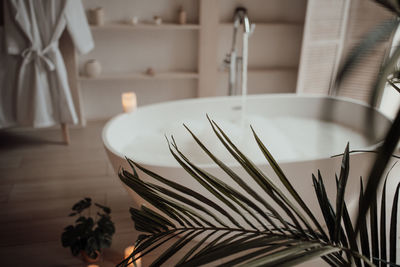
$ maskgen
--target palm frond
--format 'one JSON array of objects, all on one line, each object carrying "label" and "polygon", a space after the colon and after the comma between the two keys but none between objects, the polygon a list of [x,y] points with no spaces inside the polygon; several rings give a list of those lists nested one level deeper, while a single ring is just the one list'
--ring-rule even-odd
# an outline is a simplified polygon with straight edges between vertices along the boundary
[{"label": "palm frond", "polygon": [[[332,205],[327,195],[321,174],[312,177],[315,191],[329,234],[327,236],[322,223],[317,221],[317,217],[306,205],[271,154],[266,148],[252,128],[255,140],[261,150],[285,189],[284,191],[243,154],[218,125],[209,118],[211,128],[224,146],[262,190],[263,194],[257,192],[247,184],[245,180],[215,156],[199,139],[192,131],[185,126],[201,149],[223,170],[236,186],[235,187],[196,165],[181,151],[173,137],[167,142],[172,155],[193,180],[197,181],[199,185],[211,195],[211,199],[193,189],[165,178],[128,159],[132,172],[121,169],[119,175],[121,180],[153,207],[143,205],[139,208],[131,208],[130,211],[137,230],[143,232],[136,243],[136,250],[118,266],[125,266],[157,249],[164,249],[150,266],[169,265],[173,259],[176,266],[196,266],[215,262],[225,259],[221,266],[291,266],[314,258],[320,257],[332,266],[342,266],[354,261],[357,266],[361,266],[361,262],[371,264],[387,260],[375,259],[378,254],[373,252],[382,249],[382,244],[378,245],[374,242],[372,255],[365,252],[365,235],[361,243],[361,254],[356,240],[356,236],[344,198],[349,171],[349,146],[346,147],[337,184],[337,193],[336,206]],[[154,183],[141,179],[136,169],[158,182]],[[377,225],[377,214],[374,214],[373,223]],[[397,221],[392,220],[390,225],[397,225]],[[288,199],[287,194],[293,196],[293,200]],[[363,194],[361,190],[360,198],[362,202]],[[392,217],[397,215],[397,209]],[[375,226],[372,231],[377,231]]]},{"label": "palm frond", "polygon": [[349,71],[357,65],[366,54],[383,41],[388,39],[399,24],[399,22],[396,18],[384,21],[378,25],[366,34],[361,40],[359,44],[354,47],[340,68],[337,75],[334,83],[332,87],[332,92],[334,95],[338,93],[340,89],[340,85],[351,72]]},{"label": "palm frond", "polygon": [[361,221],[366,215],[372,203],[376,196],[376,191],[385,171],[386,167],[388,164],[397,145],[398,141],[400,137],[400,110],[399,110],[394,121],[391,126],[389,130],[383,143],[379,149],[376,159],[371,169],[368,179],[367,185],[363,199],[360,204],[358,216],[356,223],[356,233],[359,230]]},{"label": "palm frond", "polygon": [[390,262],[396,263],[397,243],[397,238],[398,240],[397,233],[397,221],[398,205],[399,191],[400,187],[400,183],[399,183],[396,188],[395,195],[393,201],[391,217],[390,226]]},{"label": "palm frond", "polygon": [[[376,197],[376,189],[378,185],[383,178],[386,167],[398,141],[400,139],[399,112],[396,117],[387,134],[384,142],[377,152],[377,156],[368,178],[364,198],[361,202],[359,217],[357,220],[355,230],[357,234],[361,226],[361,221],[366,215],[369,209],[373,208]],[[399,25],[400,21],[397,16],[397,18],[384,21],[366,34],[362,39],[360,43],[353,48],[351,52],[342,65],[337,75],[331,90],[332,94],[337,94],[340,89],[340,85],[351,72],[349,70],[355,67],[368,52],[384,41],[388,40],[393,34]],[[365,125],[369,128],[375,129],[375,118],[372,114],[377,103],[387,81],[387,77],[392,74],[400,57],[400,47],[397,46],[391,55],[386,59],[379,72],[371,89],[370,107],[365,117]],[[376,2],[399,15],[400,6],[398,1],[382,0],[376,0]],[[375,131],[368,131],[373,138]],[[389,83],[396,87],[393,83]]]}]

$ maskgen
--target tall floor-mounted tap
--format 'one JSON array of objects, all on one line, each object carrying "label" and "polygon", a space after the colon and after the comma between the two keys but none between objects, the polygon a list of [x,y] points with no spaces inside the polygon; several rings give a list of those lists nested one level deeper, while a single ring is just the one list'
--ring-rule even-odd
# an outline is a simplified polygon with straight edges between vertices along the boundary
[{"label": "tall floor-mounted tap", "polygon": [[[248,38],[253,31],[254,31],[255,25],[250,23],[247,13],[247,9],[243,7],[236,7],[234,15],[234,21],[233,26],[234,26],[231,52],[226,56],[224,63],[229,66],[229,80],[228,95],[236,95],[240,92],[243,94],[247,94],[247,70],[248,48]],[[237,48],[237,33],[240,25],[243,25],[242,48],[241,55],[238,55]]]}]

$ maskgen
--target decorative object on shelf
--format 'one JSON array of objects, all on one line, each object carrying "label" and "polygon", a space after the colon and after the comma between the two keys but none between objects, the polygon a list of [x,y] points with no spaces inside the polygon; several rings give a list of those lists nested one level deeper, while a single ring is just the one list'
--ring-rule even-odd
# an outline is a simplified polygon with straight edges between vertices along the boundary
[{"label": "decorative object on shelf", "polygon": [[150,67],[148,68],[147,69],[145,73],[147,74],[145,75],[154,76],[155,74],[155,72],[153,68]]},{"label": "decorative object on shelf", "polygon": [[123,110],[125,113],[134,111],[137,107],[137,98],[135,93],[133,92],[124,92],[126,93],[122,93],[121,97],[122,101],[122,106]]},{"label": "decorative object on shelf", "polygon": [[86,76],[91,77],[96,77],[100,75],[102,70],[101,64],[98,60],[94,59],[90,59],[92,60],[87,61],[85,65],[85,72]]},{"label": "decorative object on shelf", "polygon": [[[72,208],[73,212],[68,215],[71,216],[78,216],[74,225],[67,226],[61,236],[62,246],[65,247],[70,247],[71,251],[74,256],[81,254],[84,261],[90,263],[98,261],[100,257],[102,249],[110,247],[112,242],[112,236],[115,232],[115,227],[110,215],[111,211],[109,207],[104,206],[97,203],[94,204],[98,209],[94,218],[90,216],[90,208],[92,204],[91,198],[85,198],[74,204]],[[81,213],[87,209],[87,217]]]},{"label": "decorative object on shelf", "polygon": [[104,25],[104,17],[105,13],[103,8],[101,7],[96,7],[98,8],[91,9],[90,8],[88,12],[89,18],[89,24],[97,26],[101,26]]},{"label": "decorative object on shelf", "polygon": [[157,25],[161,25],[162,23],[162,18],[158,16],[154,16],[153,19],[154,23]]},{"label": "decorative object on shelf", "polygon": [[133,17],[127,20],[127,24],[133,25],[137,25],[139,22],[139,18],[137,16],[133,16]]},{"label": "decorative object on shelf", "polygon": [[187,22],[187,17],[186,10],[185,12],[182,6],[179,8],[178,19],[179,24],[186,24]]},{"label": "decorative object on shelf", "polygon": [[[128,258],[134,251],[135,250],[135,246],[128,246],[124,251],[124,258]],[[128,267],[140,267],[142,266],[141,261],[141,259],[137,259],[136,261],[132,262],[131,263],[126,266]],[[140,256],[140,253],[138,253],[137,256]]]}]

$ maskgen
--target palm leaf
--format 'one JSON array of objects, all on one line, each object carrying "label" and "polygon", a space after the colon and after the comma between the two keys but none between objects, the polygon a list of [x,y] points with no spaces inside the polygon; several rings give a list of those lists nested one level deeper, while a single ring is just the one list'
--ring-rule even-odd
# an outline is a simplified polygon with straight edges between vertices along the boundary
[{"label": "palm leaf", "polygon": [[400,187],[400,183],[399,183],[396,188],[395,195],[393,201],[392,212],[391,216],[390,229],[390,262],[396,263],[396,252],[397,238],[398,240],[397,233],[397,221],[398,205],[399,191]]},{"label": "palm leaf", "polygon": [[396,161],[391,167],[386,175],[382,192],[381,200],[381,204],[380,229],[380,255],[381,262],[380,266],[386,266],[387,254],[387,246],[386,241],[387,243],[386,232],[386,187],[388,176],[391,171],[397,163]]},{"label": "palm leaf", "polygon": [[[400,137],[400,128],[399,119],[400,113],[398,113],[395,120],[389,130],[382,146],[378,151],[378,155],[369,176],[363,201],[361,203],[359,215],[361,216],[357,220],[355,229],[357,233],[360,229],[361,220],[365,217],[368,211],[373,205],[376,195],[376,189],[383,176],[386,167]],[[383,41],[388,40],[400,23],[399,19],[391,19],[385,21],[378,25],[372,30],[366,34],[359,44],[353,49],[341,67],[336,77],[332,90],[334,95],[340,90],[340,86],[342,82],[350,72],[349,70],[359,63],[365,54]],[[387,81],[387,77],[392,73],[400,57],[400,47],[396,47],[393,53],[384,63],[381,70],[376,78],[371,91],[370,106],[375,107],[378,100]],[[377,0],[377,2],[399,15],[399,5],[398,1]],[[369,108],[366,117],[366,127],[374,126],[374,116],[371,116],[374,108]],[[368,131],[373,137],[374,131]]]},{"label": "palm leaf", "polygon": [[349,55],[347,56],[345,61],[338,72],[332,89],[332,93],[335,94],[340,90],[340,86],[343,81],[351,72],[350,70],[356,66],[366,54],[383,41],[388,39],[396,28],[399,22],[395,19],[391,19],[383,22],[370,31],[364,36],[359,44],[353,48]]},{"label": "palm leaf", "polygon": [[216,123],[208,118],[215,133],[219,139],[233,156],[235,157],[242,166],[255,180],[264,190],[285,212],[291,219],[294,224],[299,228],[297,228],[303,236],[307,236],[295,215],[296,214],[306,226],[308,231],[314,236],[316,237],[317,235],[305,217],[298,209],[275,184],[273,184],[269,178],[249,159],[239,150],[222,130]]},{"label": "palm leaf", "polygon": [[[189,132],[202,149],[243,191],[238,190],[214,175],[199,167],[181,152],[173,137],[168,143],[171,153],[186,172],[213,196],[229,208],[229,212],[220,204],[193,190],[154,173],[132,160],[128,160],[133,172],[121,169],[119,173],[121,180],[155,208],[143,206],[139,209],[131,208],[131,215],[137,230],[144,232],[136,244],[136,250],[119,265],[124,266],[148,254],[156,249],[163,250],[150,266],[157,266],[170,263],[172,257],[176,257],[176,266],[195,266],[212,263],[227,258],[224,266],[291,266],[319,256],[332,266],[341,266],[353,261],[359,266],[361,261],[372,265],[369,259],[371,255],[360,254],[344,198],[349,166],[349,146],[345,150],[337,186],[336,213],[327,195],[321,174],[318,171],[318,178],[312,176],[315,191],[329,232],[328,237],[319,222],[315,223],[315,215],[307,208],[302,206],[302,199],[266,148],[253,130],[255,141],[288,191],[282,191],[248,158],[241,152],[218,125],[214,121],[209,120],[213,130],[224,146],[263,190],[264,194],[259,195],[236,173],[211,153],[197,137],[186,127]],[[158,182],[157,184],[140,179],[136,168]],[[295,195],[296,204],[287,198],[287,194]],[[365,236],[360,244],[365,248]],[[314,225],[307,223],[310,218]],[[361,190],[360,201],[364,197]],[[373,247],[379,250],[380,246]],[[395,226],[397,221],[392,221]]]},{"label": "palm leaf", "polygon": [[334,241],[338,242],[339,238],[339,234],[341,229],[341,224],[344,205],[344,201],[345,189],[347,184],[347,180],[349,175],[349,143],[347,143],[344,154],[341,166],[340,176],[339,177],[337,193],[336,206],[336,216],[334,234]]},{"label": "palm leaf", "polygon": [[310,210],[301,198],[288,179],[273,157],[271,153],[268,150],[263,144],[257,135],[252,127],[251,128],[254,136],[256,140],[259,147],[263,153],[265,157],[274,170],[278,177],[286,188],[298,203],[311,219],[317,227],[321,235],[322,234],[327,240],[327,237],[323,229],[314,216]]},{"label": "palm leaf", "polygon": [[[369,259],[370,259],[370,254],[369,237],[367,227],[367,218],[366,216],[361,220],[360,225],[360,239],[361,247],[363,255]],[[359,201],[359,205],[360,207],[363,200],[364,191],[363,186],[363,181],[361,177],[360,178],[360,188]]]},{"label": "palm leaf", "polygon": [[376,0],[376,2],[380,4],[389,10],[395,13],[399,14],[400,12],[400,7],[398,2],[391,0]]},{"label": "palm leaf", "polygon": [[362,218],[364,218],[372,202],[376,196],[376,190],[383,176],[385,170],[387,165],[391,158],[400,137],[400,110],[399,110],[394,121],[391,126],[382,145],[379,150],[378,154],[370,172],[366,189],[364,197],[360,204],[357,222],[356,223],[356,232],[358,232]]},{"label": "palm leaf", "polygon": [[378,234],[379,234],[378,227],[377,200],[376,196],[372,203],[372,205],[370,209],[370,215],[369,213],[370,221],[370,226],[369,224],[370,229],[371,243],[371,248],[373,263],[378,266],[380,257],[379,252],[379,245]]},{"label": "palm leaf", "polygon": [[[264,206],[267,210],[271,211],[276,215],[278,215],[277,218],[284,224],[286,223],[273,208],[260,195],[249,186],[234,172],[230,168],[211,153],[204,145],[193,133],[185,124],[184,126],[192,136],[197,143],[200,147],[216,164],[238,184],[241,188]],[[253,201],[246,201],[246,205],[247,203],[256,212],[262,216],[273,226],[277,229],[280,228],[272,221],[270,216],[267,216],[265,212],[263,212],[261,208],[255,205]]]}]

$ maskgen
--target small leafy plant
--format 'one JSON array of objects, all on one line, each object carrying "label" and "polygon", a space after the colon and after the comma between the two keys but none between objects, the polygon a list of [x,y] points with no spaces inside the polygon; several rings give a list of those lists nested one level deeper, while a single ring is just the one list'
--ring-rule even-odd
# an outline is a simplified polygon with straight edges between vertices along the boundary
[{"label": "small leafy plant", "polygon": [[[110,208],[97,203],[94,204],[98,210],[94,219],[90,215],[90,208],[92,204],[91,198],[84,198],[73,205],[72,210],[73,212],[68,215],[71,216],[78,216],[74,225],[67,226],[61,236],[62,246],[65,247],[70,247],[72,254],[75,256],[83,252],[87,254],[89,258],[96,259],[99,255],[102,249],[110,247],[112,242],[112,236],[115,232],[115,228],[114,224],[111,220],[111,210]],[[87,210],[87,216],[81,215],[84,210]]]}]

